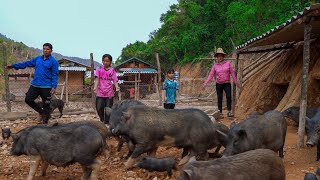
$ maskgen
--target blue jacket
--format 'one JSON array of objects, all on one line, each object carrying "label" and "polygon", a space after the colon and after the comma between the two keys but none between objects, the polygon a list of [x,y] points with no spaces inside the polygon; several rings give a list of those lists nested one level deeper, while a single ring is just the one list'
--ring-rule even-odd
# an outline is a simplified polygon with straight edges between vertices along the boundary
[{"label": "blue jacket", "polygon": [[56,59],[52,56],[50,56],[45,60],[44,61],[44,56],[38,56],[28,61],[13,64],[12,67],[17,70],[19,69],[23,69],[27,67],[35,67],[34,75],[34,79],[32,80],[31,85],[42,88],[52,88],[56,89],[58,82],[58,63]]},{"label": "blue jacket", "polygon": [[164,103],[171,103],[175,104],[176,102],[176,91],[179,90],[179,85],[176,80],[173,80],[165,79],[163,86],[163,90],[166,90],[166,102]]}]

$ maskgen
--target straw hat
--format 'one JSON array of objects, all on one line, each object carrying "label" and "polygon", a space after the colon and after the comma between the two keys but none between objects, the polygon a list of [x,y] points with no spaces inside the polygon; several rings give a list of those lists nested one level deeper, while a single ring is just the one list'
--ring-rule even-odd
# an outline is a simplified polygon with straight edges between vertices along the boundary
[{"label": "straw hat", "polygon": [[222,48],[218,48],[214,55],[214,57],[217,57],[218,54],[223,54],[225,57],[227,55],[223,50]]}]

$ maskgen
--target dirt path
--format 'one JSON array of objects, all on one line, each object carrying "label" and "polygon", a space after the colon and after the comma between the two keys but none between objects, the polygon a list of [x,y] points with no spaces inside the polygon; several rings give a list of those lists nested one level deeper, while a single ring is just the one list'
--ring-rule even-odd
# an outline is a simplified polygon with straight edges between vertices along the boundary
[{"label": "dirt path", "polygon": [[[315,161],[316,157],[316,148],[310,148],[298,149],[296,148],[297,136],[297,128],[289,125],[286,140],[284,161],[286,169],[286,176],[288,180],[299,180],[303,179],[305,172],[314,172],[320,165],[320,163]],[[130,171],[125,170],[125,168],[123,164],[125,161],[123,157],[127,154],[127,150],[125,146],[120,152],[116,152],[107,160],[102,157],[100,158],[103,162],[98,179],[119,180],[146,179],[147,174],[144,170],[136,168]],[[25,179],[29,171],[28,157],[24,156],[16,157],[9,155],[11,144],[11,142],[4,142],[1,138],[0,151],[0,179],[4,180],[8,179],[15,180]],[[36,180],[41,179],[55,180],[60,179],[66,180],[80,179],[82,174],[82,168],[77,164],[65,168],[52,166],[48,168],[46,177],[39,177],[37,172]],[[157,152],[157,157],[164,157],[169,156],[180,160],[181,150],[174,148],[169,148],[161,147]],[[76,116],[70,116],[50,121],[52,123],[57,120],[59,122],[70,122],[75,119],[80,120],[98,120],[96,115],[80,115]],[[8,124],[14,133],[15,132],[27,126],[34,125],[36,122],[32,120],[26,120],[22,121],[18,121],[8,122]],[[153,177],[157,177],[159,179],[165,179],[166,175],[165,173],[154,173]],[[109,142],[113,147],[113,151],[115,149],[116,143],[115,139],[110,139]],[[232,121],[229,119],[225,119],[219,122],[229,125]],[[179,175],[179,171],[175,171],[171,179],[175,179]]]}]

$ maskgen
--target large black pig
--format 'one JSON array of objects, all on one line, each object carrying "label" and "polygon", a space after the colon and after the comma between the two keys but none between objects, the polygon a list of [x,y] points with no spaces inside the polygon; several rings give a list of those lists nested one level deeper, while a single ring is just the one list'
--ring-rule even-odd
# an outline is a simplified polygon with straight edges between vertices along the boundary
[{"label": "large black pig", "polygon": [[312,147],[315,145],[317,145],[317,156],[316,160],[319,161],[320,159],[320,124],[320,111],[318,111],[316,115],[314,115],[310,120],[307,116],[306,118],[307,124],[307,130],[308,128],[307,135],[307,146],[311,146]]},{"label": "large black pig", "polygon": [[28,180],[32,180],[41,160],[42,162],[41,175],[45,175],[46,170],[49,164],[64,167],[77,162],[80,163],[84,171],[83,179],[97,179],[98,172],[100,167],[100,162],[96,158],[100,153],[105,151],[105,141],[97,129],[87,125],[80,125],[82,126],[66,124],[65,125],[45,126],[37,125],[39,126],[34,126],[23,129],[17,133],[12,135],[13,141],[11,152],[12,155],[20,156],[21,155],[28,155],[30,158],[30,169],[28,177]]},{"label": "large black pig", "polygon": [[[289,118],[293,120],[297,126],[299,123],[299,119],[300,107],[297,107],[293,106],[288,108],[282,112],[284,116]],[[311,118],[319,111],[320,111],[320,108],[308,108],[306,111],[306,117]]]},{"label": "large black pig", "polygon": [[119,136],[118,136],[111,132],[115,130],[114,129],[120,122],[123,115],[123,112],[125,112],[129,109],[127,108],[138,106],[144,106],[146,105],[141,102],[136,100],[124,100],[113,105],[112,109],[108,107],[105,108],[105,112],[110,116],[109,123],[109,130],[112,135],[117,139],[118,143],[117,147],[117,151],[120,151],[122,147],[124,142],[127,142],[128,147],[129,151],[127,157],[128,158],[131,154],[133,152],[134,146],[133,142],[127,137],[125,135]]},{"label": "large black pig", "polygon": [[286,135],[287,125],[286,121],[284,117],[280,112],[276,111],[267,111],[264,115],[260,115],[256,117],[251,117],[231,127],[228,136],[228,143],[226,148],[223,154],[225,156],[229,156],[241,153],[247,151],[261,148],[274,150],[275,152],[279,152],[279,156],[283,158],[283,148],[285,143],[285,139]]},{"label": "large black pig", "polygon": [[198,109],[181,109],[169,110],[143,106],[129,107],[127,112],[124,112],[120,122],[113,130],[117,135],[124,135],[130,138],[136,146],[133,152],[128,160],[125,164],[128,169],[134,164],[136,158],[141,154],[154,149],[159,146],[174,146],[180,148],[185,148],[189,153],[185,159],[194,155],[195,155],[200,159],[207,159],[208,155],[207,150],[215,147],[220,144],[216,130],[213,125],[213,123],[207,115],[202,111]]},{"label": "large black pig", "polygon": [[[108,129],[103,122],[95,120],[89,120],[91,121],[84,120],[82,121],[77,121],[69,123],[68,123],[69,125],[78,126],[87,125],[97,129],[101,136],[106,140],[107,138],[107,137],[111,136]],[[108,159],[110,155],[110,149],[106,141],[105,148],[105,152],[104,153],[106,158]],[[61,125],[63,125],[62,123]]]},{"label": "large black pig", "polygon": [[207,161],[197,161],[193,158],[191,158],[181,171],[180,176],[176,179],[179,180],[232,180],[285,180],[285,170],[283,162],[281,158],[277,157],[276,153],[268,149],[257,149],[241,153],[236,155],[218,159]]}]

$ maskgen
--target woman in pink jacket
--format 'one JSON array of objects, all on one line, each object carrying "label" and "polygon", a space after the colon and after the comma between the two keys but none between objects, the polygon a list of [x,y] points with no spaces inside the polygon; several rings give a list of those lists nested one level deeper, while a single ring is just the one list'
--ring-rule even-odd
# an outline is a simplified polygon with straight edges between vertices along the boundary
[{"label": "woman in pink jacket", "polygon": [[217,58],[217,62],[213,64],[211,70],[207,79],[204,83],[204,86],[208,86],[207,85],[213,78],[215,75],[216,83],[216,89],[218,100],[218,108],[221,114],[222,114],[222,109],[223,91],[225,91],[227,100],[227,111],[228,109],[227,115],[228,117],[232,117],[231,110],[231,98],[232,100],[231,94],[231,90],[230,75],[231,75],[233,79],[233,83],[239,87],[236,76],[234,70],[230,61],[225,61],[224,58],[226,55],[226,53],[224,53],[222,48],[218,48],[216,53],[213,56]]}]

